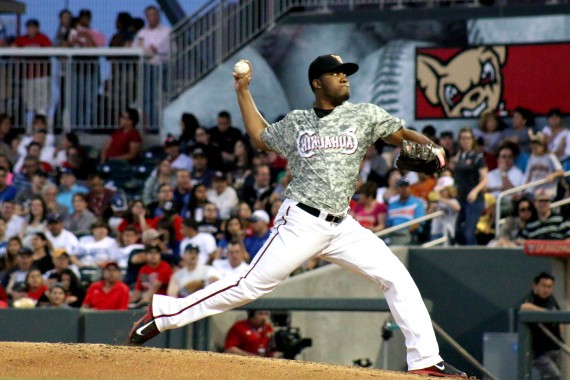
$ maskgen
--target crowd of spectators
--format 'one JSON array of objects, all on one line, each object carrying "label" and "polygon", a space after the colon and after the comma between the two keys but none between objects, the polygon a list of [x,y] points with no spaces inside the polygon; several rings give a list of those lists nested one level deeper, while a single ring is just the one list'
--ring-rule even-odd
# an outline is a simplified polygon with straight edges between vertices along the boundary
[{"label": "crowd of spectators", "polygon": [[[117,117],[118,108],[124,108],[142,100],[147,111],[144,116],[146,125],[151,122],[156,123],[156,113],[151,105],[157,102],[155,89],[144,87],[142,99],[136,100],[137,72],[132,57],[109,57],[109,73],[103,68],[95,55],[74,55],[73,65],[65,65],[63,59],[53,60],[43,56],[27,56],[10,62],[1,74],[3,81],[3,100],[20,127],[26,125],[33,114],[42,114],[55,119],[58,128],[64,123],[76,125],[109,124]],[[144,19],[135,17],[127,12],[119,12],[115,22],[116,32],[112,35],[106,35],[92,26],[93,15],[90,9],[82,9],[76,15],[66,8],[59,12],[59,22],[54,36],[48,36],[42,29],[40,20],[34,18],[26,20],[23,34],[15,36],[0,35],[0,47],[35,48],[61,47],[74,49],[112,47],[143,49],[146,63],[142,83],[156,83],[161,64],[168,59],[170,27],[161,24],[160,11],[158,7],[150,5],[144,9]],[[12,74],[12,70],[24,70],[23,78]]]},{"label": "crowd of spectators", "polygon": [[[127,107],[118,114],[117,128],[99,150],[72,133],[56,136],[49,132],[46,104],[39,102],[29,109],[35,112],[28,134],[19,134],[12,128],[10,115],[0,114],[0,301],[0,305],[21,306],[83,307],[97,309],[122,309],[145,306],[155,293],[184,297],[225,276],[239,276],[269,238],[273,221],[284,198],[284,190],[293,177],[284,158],[274,153],[255,150],[246,135],[232,124],[231,114],[220,110],[214,126],[203,126],[193,114],[182,114],[179,135],[168,135],[161,146],[148,146],[139,132],[141,118],[137,109]],[[550,209],[551,202],[568,196],[568,182],[562,176],[570,158],[570,137],[559,109],[550,109],[545,126],[536,125],[532,111],[519,106],[507,120],[492,112],[483,113],[476,128],[439,132],[429,124],[421,132],[447,150],[447,169],[435,176],[397,170],[394,164],[399,149],[378,143],[367,150],[351,204],[351,215],[364,227],[376,233],[440,210],[444,217],[411,225],[383,236],[388,245],[419,244],[447,236],[447,244],[469,245],[520,246],[527,239],[570,239],[570,225],[559,211]],[[41,32],[38,20],[27,20],[26,34],[12,41],[12,46],[62,46],[91,47],[107,45],[106,37],[91,27],[92,12],[83,9],[75,18],[68,10],[60,11],[60,24],[53,42]],[[149,54],[151,62],[160,63],[167,57],[169,28],[160,24],[160,11],[151,5],[145,9],[146,22],[120,12],[109,46],[140,46]],[[500,207],[501,216],[507,218],[495,240],[496,198],[503,191],[542,179],[541,185],[504,197]],[[45,90],[49,71],[27,72],[30,94]],[[327,264],[316,258],[305,263],[294,274]]]},{"label": "crowd of spectators", "polygon": [[[179,136],[168,135],[161,146],[146,146],[137,128],[139,117],[136,109],[127,109],[121,113],[117,129],[97,153],[87,158],[84,145],[74,133],[56,136],[47,132],[46,117],[36,114],[29,135],[12,134],[9,115],[0,115],[2,135],[0,169],[0,290],[1,304],[19,307],[40,306],[104,309],[122,309],[145,306],[156,293],[184,297],[226,276],[239,276],[270,236],[273,221],[284,198],[283,191],[293,176],[283,158],[273,153],[254,150],[246,135],[232,125],[231,114],[221,110],[214,127],[202,127],[194,115],[185,114],[181,117]],[[519,246],[527,239],[570,239],[570,225],[564,216],[550,207],[552,201],[567,196],[567,181],[561,178],[568,138],[559,109],[550,110],[547,127],[531,127],[529,110],[517,109],[512,116],[512,126],[492,114],[482,115],[479,128],[463,128],[456,134],[446,130],[438,136],[433,127],[427,126],[422,132],[446,148],[448,167],[435,177],[413,172],[404,173],[393,166],[398,148],[379,145],[369,149],[362,163],[359,184],[351,203],[351,215],[366,228],[376,233],[439,210],[444,212],[444,217],[415,224],[383,236],[388,245],[418,244],[447,236],[447,244],[471,245]],[[541,179],[545,180],[543,184],[504,198],[500,210],[506,220],[495,240],[495,209],[497,195],[502,191]],[[140,170],[144,174],[134,189],[126,190],[120,178],[132,179]],[[294,275],[327,264],[316,258],[305,263]],[[528,149],[517,139],[528,136]],[[550,147],[555,147],[559,154],[550,153]]]}]

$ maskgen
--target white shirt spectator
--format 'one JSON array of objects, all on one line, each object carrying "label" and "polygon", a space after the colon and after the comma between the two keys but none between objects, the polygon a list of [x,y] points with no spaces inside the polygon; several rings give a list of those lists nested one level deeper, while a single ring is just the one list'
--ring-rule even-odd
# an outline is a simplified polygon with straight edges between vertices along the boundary
[{"label": "white shirt spectator", "polygon": [[[453,239],[455,236],[455,230],[456,222],[459,212],[453,209],[452,205],[446,203],[438,200],[436,207],[436,211],[444,211],[444,216],[439,218],[433,218],[431,225],[431,231],[432,239],[436,236],[442,235],[443,237],[447,233],[448,238]],[[459,202],[455,199],[449,199],[453,203],[455,207],[459,206]]]},{"label": "white shirt spectator", "polygon": [[211,189],[207,191],[207,195],[208,201],[216,205],[219,211],[221,219],[229,219],[231,215],[232,210],[238,205],[239,201],[237,193],[235,189],[231,186],[227,186],[225,190],[220,194],[217,193],[216,190]]},{"label": "white shirt spectator", "polygon": [[[53,167],[55,167],[55,148],[50,146],[45,146],[41,149],[39,158],[41,162],[47,163]],[[22,170],[23,164],[27,154],[25,151],[24,155],[20,155],[13,169],[13,173],[18,173]]]},{"label": "white shirt spectator", "polygon": [[8,239],[14,236],[18,236],[24,225],[25,221],[23,217],[16,215],[12,215],[12,216],[8,222],[7,220],[7,225],[5,235],[6,239]]},{"label": "white shirt spectator", "polygon": [[192,172],[193,166],[193,162],[192,158],[185,154],[184,153],[180,153],[177,158],[173,161],[171,162],[171,166],[173,169],[180,170],[187,170],[188,172]]},{"label": "white shirt spectator", "polygon": [[118,253],[116,260],[119,265],[120,269],[126,269],[128,265],[128,262],[130,254],[135,250],[140,250],[141,252],[145,249],[143,244],[132,244],[125,247],[123,247],[119,248]]},{"label": "white shirt spectator", "polygon": [[[563,167],[557,157],[552,153],[548,153],[539,156],[535,155],[530,156],[524,176],[525,176],[524,183],[528,183],[543,179],[554,172],[563,170]],[[559,180],[558,178],[553,182],[547,183],[540,185],[533,189],[527,189],[524,193],[531,194],[538,189],[544,189],[553,194],[557,194],[557,188]]]},{"label": "white shirt spectator", "polygon": [[199,248],[199,264],[205,264],[208,260],[210,255],[215,251],[217,247],[215,238],[209,233],[198,232],[197,235],[191,238],[187,237],[182,240],[180,244],[180,249],[181,255],[184,253],[186,246],[190,244]]},{"label": "white shirt spectator", "polygon": [[[17,151],[20,156],[25,156],[27,153],[26,149],[29,144],[33,141],[33,135],[25,135],[20,141],[17,148]],[[55,151],[55,135],[52,133],[47,133],[45,142],[44,149],[48,147],[53,149],[52,152],[52,156]],[[53,156],[51,159],[53,160]],[[42,161],[44,160],[40,158]]]},{"label": "white shirt spectator", "polygon": [[189,282],[199,280],[204,281],[204,287],[210,284],[210,279],[220,279],[221,275],[215,268],[209,265],[198,264],[195,269],[191,271],[186,267],[179,270],[174,273],[170,281],[174,281],[178,286],[180,290],[179,292],[179,296],[184,297],[188,296],[190,293],[185,289],[185,285]]},{"label": "white shirt spectator", "polygon": [[229,277],[227,276],[239,277],[244,274],[248,267],[248,265],[246,262],[242,262],[235,268],[231,266],[229,260],[225,259],[218,259],[213,261],[212,266],[221,274],[222,278]]},{"label": "white shirt spectator", "polygon": [[79,239],[79,247],[77,256],[83,265],[88,266],[98,266],[108,261],[115,261],[119,253],[119,248],[115,239],[108,236],[96,242],[93,236],[89,235],[90,236],[85,236]]},{"label": "white shirt spectator", "polygon": [[384,199],[384,195],[387,189],[387,187],[381,187],[377,189],[376,199],[378,203],[385,203],[386,205],[400,198],[399,197],[397,194],[396,194],[389,197],[388,201],[387,203]]},{"label": "white shirt spectator", "polygon": [[[548,145],[548,150],[553,153],[557,154],[556,153],[561,146],[561,144],[565,144],[564,154],[563,157],[568,157],[568,154],[570,151],[568,144],[568,129],[563,129],[565,130],[560,131]],[[547,125],[548,126],[544,126],[542,132],[549,137],[553,136],[552,135],[552,131],[551,127]]]},{"label": "white shirt spectator", "polygon": [[[502,188],[503,184],[502,177],[503,172],[497,168],[488,173],[487,180],[487,188],[489,189]],[[524,174],[517,166],[513,166],[506,172],[508,179],[515,188],[523,184],[524,184]],[[497,198],[501,191],[497,190],[490,193]]]},{"label": "white shirt spectator", "polygon": [[64,249],[70,255],[75,255],[78,253],[79,245],[79,241],[75,235],[71,232],[67,230],[63,229],[58,236],[53,236],[49,230],[45,232],[46,236],[52,245],[54,249]]},{"label": "white shirt spectator", "polygon": [[133,46],[137,47],[141,47],[141,45],[146,52],[152,53],[152,46],[154,46],[157,50],[156,54],[148,61],[153,64],[158,64],[167,61],[169,52],[169,35],[171,31],[171,28],[160,24],[152,29],[147,26],[140,30],[135,36]]}]

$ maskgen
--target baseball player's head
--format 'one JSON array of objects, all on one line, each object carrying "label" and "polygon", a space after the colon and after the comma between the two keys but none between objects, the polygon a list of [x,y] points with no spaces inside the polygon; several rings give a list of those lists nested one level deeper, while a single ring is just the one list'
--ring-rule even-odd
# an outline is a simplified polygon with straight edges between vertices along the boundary
[{"label": "baseball player's head", "polygon": [[354,63],[344,63],[339,55],[332,54],[318,56],[309,66],[308,77],[311,88],[317,97],[325,98],[334,104],[339,105],[349,98],[350,93],[349,82],[347,77],[353,74],[358,70],[359,66]]}]

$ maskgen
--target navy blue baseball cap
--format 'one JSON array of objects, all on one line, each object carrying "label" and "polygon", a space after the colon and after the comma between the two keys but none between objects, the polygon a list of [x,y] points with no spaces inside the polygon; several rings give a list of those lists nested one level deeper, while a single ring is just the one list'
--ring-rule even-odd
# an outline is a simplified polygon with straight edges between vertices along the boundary
[{"label": "navy blue baseball cap", "polygon": [[342,72],[346,75],[349,76],[353,74],[358,71],[359,67],[356,63],[344,63],[342,59],[339,55],[331,54],[322,55],[313,60],[309,67],[308,73],[308,77],[311,88],[312,88],[312,82],[314,79],[318,79],[321,75],[332,72]]},{"label": "navy blue baseball cap", "polygon": [[56,213],[49,213],[46,218],[46,219],[47,224],[62,223],[64,218],[60,214]]},{"label": "navy blue baseball cap", "polygon": [[63,166],[61,167],[59,167],[58,170],[60,174],[71,174],[75,175],[74,171],[71,168]]},{"label": "navy blue baseball cap", "polygon": [[408,178],[404,177],[402,177],[396,182],[396,186],[399,187],[410,186],[410,182]]},{"label": "navy blue baseball cap", "polygon": [[124,196],[120,194],[115,194],[111,200],[111,209],[115,212],[126,211],[128,208],[127,202]]}]

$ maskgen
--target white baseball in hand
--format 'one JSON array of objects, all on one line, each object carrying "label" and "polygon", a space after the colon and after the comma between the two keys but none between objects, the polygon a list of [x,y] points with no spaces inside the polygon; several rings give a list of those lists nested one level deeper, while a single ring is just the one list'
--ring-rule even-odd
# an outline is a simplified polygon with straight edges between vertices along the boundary
[{"label": "white baseball in hand", "polygon": [[239,61],[234,65],[233,72],[239,75],[244,75],[248,73],[250,69],[249,65],[246,61],[242,60],[240,61]]}]

